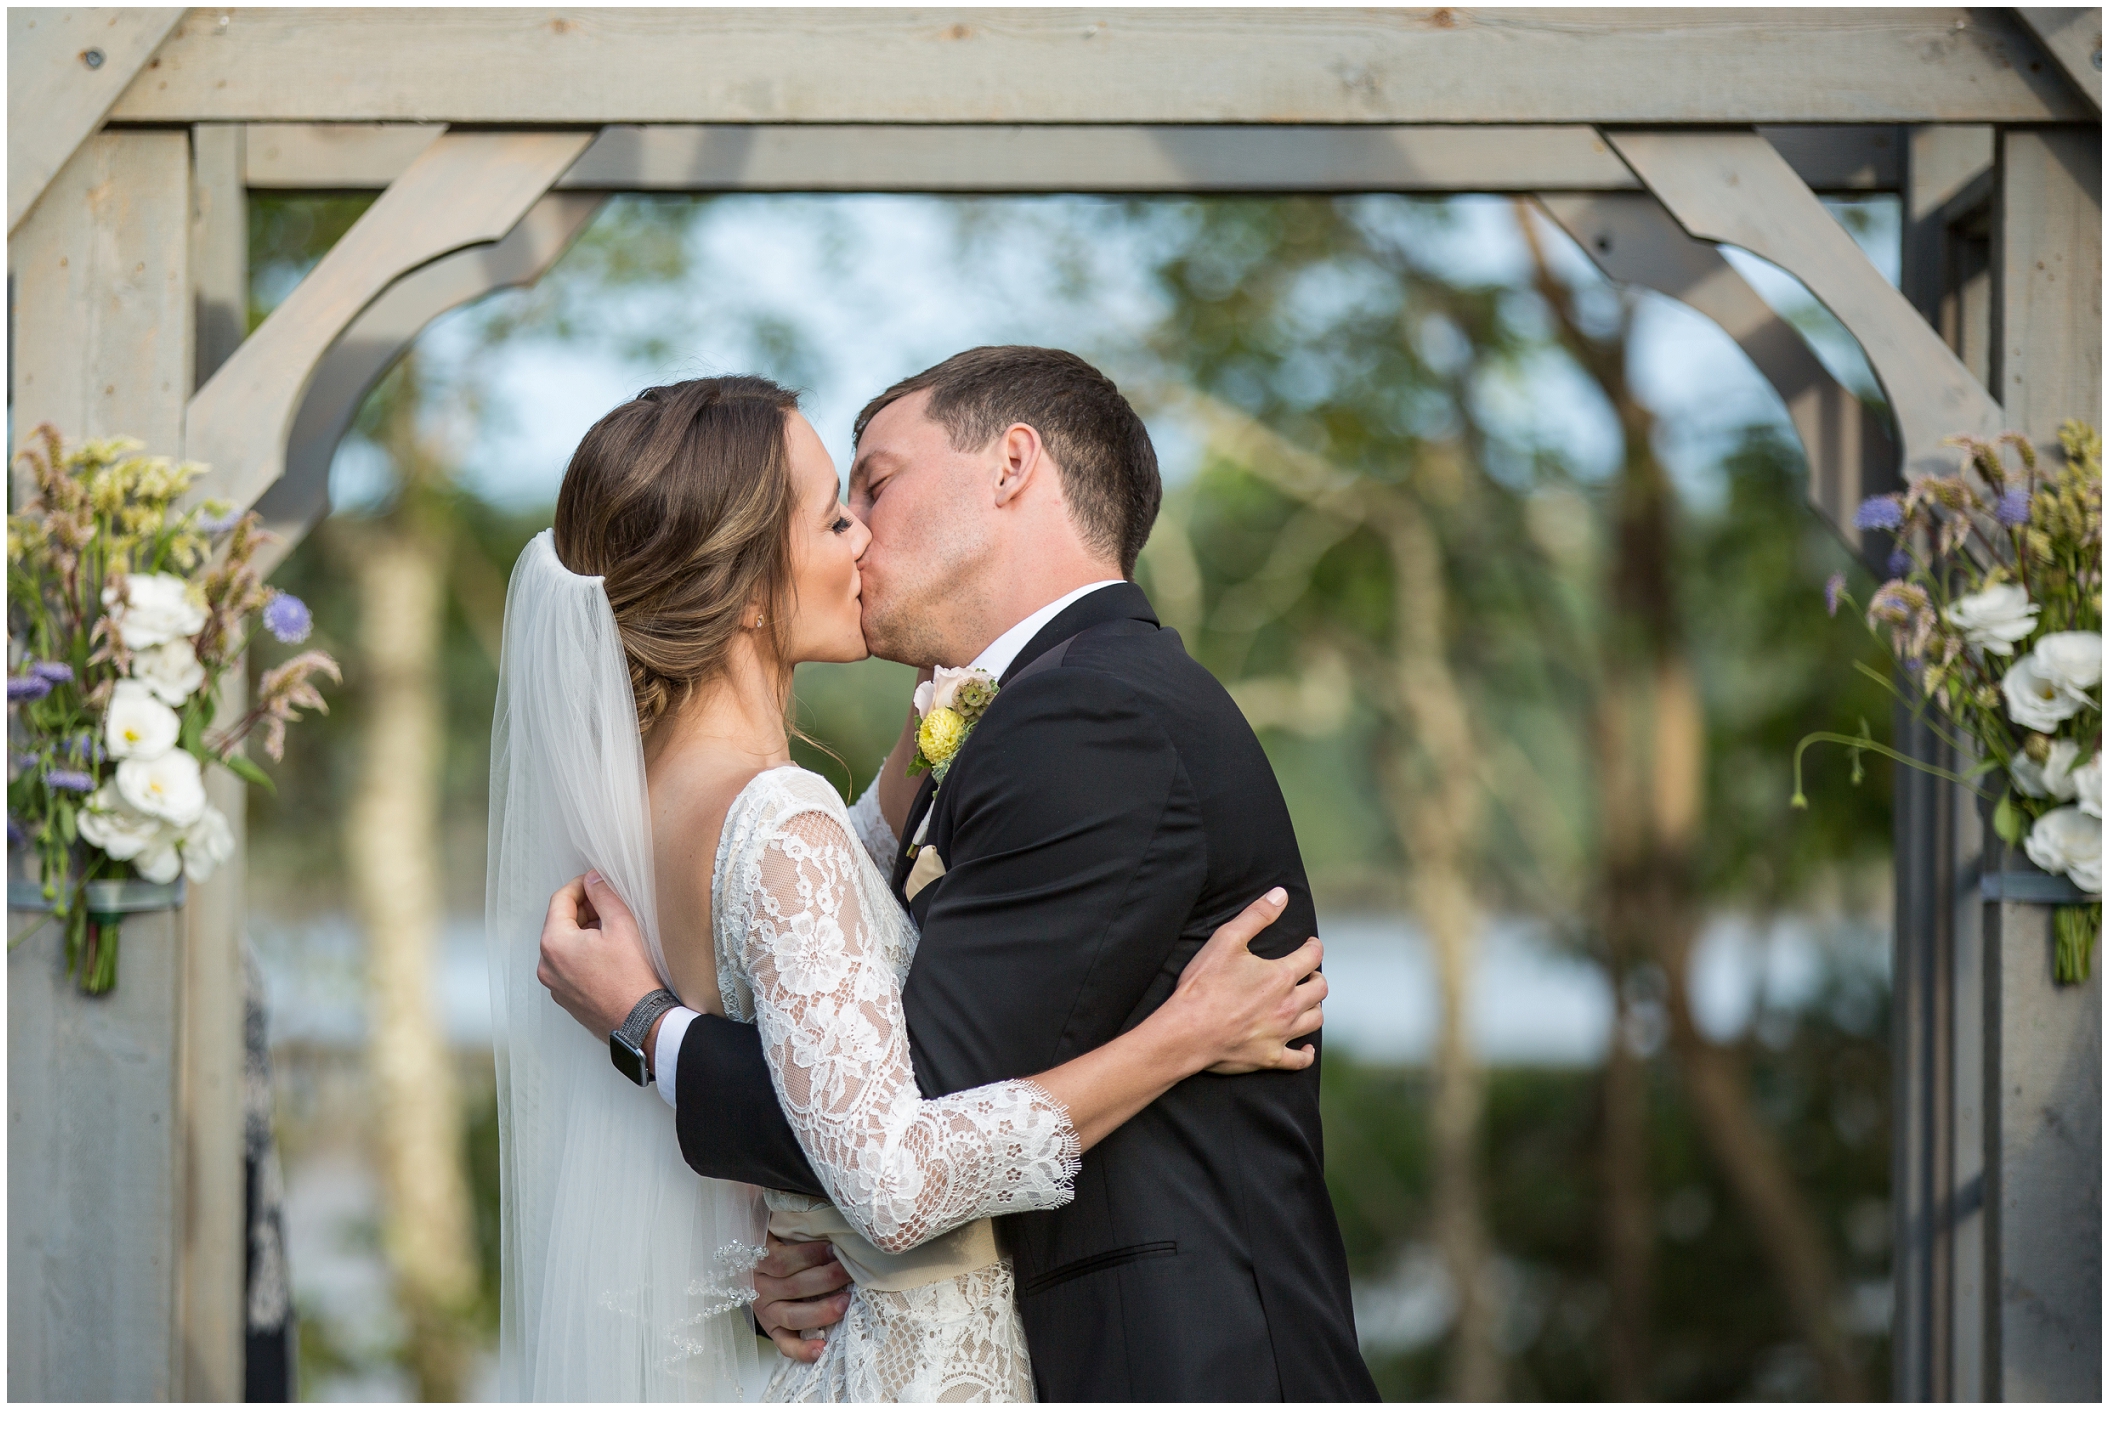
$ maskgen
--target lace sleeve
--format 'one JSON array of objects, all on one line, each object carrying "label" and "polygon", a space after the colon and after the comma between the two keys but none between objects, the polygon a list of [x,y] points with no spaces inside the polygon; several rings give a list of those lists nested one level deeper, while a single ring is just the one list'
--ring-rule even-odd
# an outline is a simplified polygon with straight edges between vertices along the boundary
[{"label": "lace sleeve", "polygon": [[882,875],[891,875],[900,842],[880,807],[879,779],[877,774],[848,812],[853,832]]},{"label": "lace sleeve", "polygon": [[864,913],[855,845],[836,817],[821,810],[797,810],[768,830],[756,867],[742,879],[752,888],[744,952],[762,1038],[786,1115],[831,1199],[860,1231],[887,1252],[903,1251],[977,1217],[1057,1207],[1069,1201],[1080,1148],[1065,1108],[1043,1089],[1024,1081],[1001,1082],[931,1100],[920,1097],[911,1062],[898,979]]}]

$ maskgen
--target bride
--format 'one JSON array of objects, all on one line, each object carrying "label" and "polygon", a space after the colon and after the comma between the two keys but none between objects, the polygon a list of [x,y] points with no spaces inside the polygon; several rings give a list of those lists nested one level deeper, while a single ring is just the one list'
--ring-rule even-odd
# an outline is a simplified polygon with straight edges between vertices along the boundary
[{"label": "bride", "polygon": [[[507,1399],[917,1401],[1032,1399],[1031,1367],[991,1216],[1066,1204],[1080,1154],[1193,1072],[1307,1067],[1311,1051],[1284,1045],[1321,1025],[1317,941],[1276,962],[1253,957],[1243,944],[1281,913],[1279,889],[1217,932],[1158,1011],[1114,1042],[1041,1074],[925,1100],[915,1086],[900,994],[918,937],[887,886],[899,819],[883,815],[877,783],[849,810],[827,780],[791,765],[785,718],[796,664],[862,660],[858,564],[868,533],[840,504],[833,462],[789,392],[759,377],[716,377],[649,389],[594,425],[564,476],[554,529],[529,543],[509,587],[493,749],[488,909],[503,1169],[500,1390]],[[573,1024],[534,980],[544,899],[589,866],[598,869],[631,913],[664,984],[689,1007],[759,1024],[778,1098],[829,1197],[820,1200],[697,1177],[680,1162],[661,1102],[613,1072],[605,1045]],[[846,1312],[806,1358],[783,1358],[765,1380],[742,1303],[764,1234],[831,1242],[855,1283]]]}]

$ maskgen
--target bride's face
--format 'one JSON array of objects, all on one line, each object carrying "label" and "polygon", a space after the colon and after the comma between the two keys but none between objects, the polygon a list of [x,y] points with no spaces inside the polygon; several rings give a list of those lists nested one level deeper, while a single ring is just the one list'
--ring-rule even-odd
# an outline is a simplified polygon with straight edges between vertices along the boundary
[{"label": "bride's face", "polygon": [[839,482],[833,460],[810,423],[794,411],[787,420],[787,442],[797,505],[792,524],[792,558],[795,610],[789,642],[790,661],[845,662],[861,660],[868,655],[861,624],[859,560],[869,541],[870,531],[839,501]]}]

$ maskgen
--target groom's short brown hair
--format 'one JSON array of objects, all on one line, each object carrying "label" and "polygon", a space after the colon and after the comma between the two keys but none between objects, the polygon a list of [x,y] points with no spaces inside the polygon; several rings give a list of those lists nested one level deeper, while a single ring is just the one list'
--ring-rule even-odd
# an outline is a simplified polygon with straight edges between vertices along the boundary
[{"label": "groom's short brown hair", "polygon": [[945,428],[953,448],[969,452],[985,445],[1002,429],[1019,421],[1036,429],[1064,478],[1064,497],[1088,544],[1119,563],[1122,574],[1132,578],[1135,562],[1153,526],[1161,501],[1161,483],[1155,451],[1142,421],[1113,382],[1085,360],[1067,351],[1029,346],[989,346],[967,350],[892,386],[864,406],[853,428],[857,444],[870,420],[894,401],[927,391],[927,415]]}]

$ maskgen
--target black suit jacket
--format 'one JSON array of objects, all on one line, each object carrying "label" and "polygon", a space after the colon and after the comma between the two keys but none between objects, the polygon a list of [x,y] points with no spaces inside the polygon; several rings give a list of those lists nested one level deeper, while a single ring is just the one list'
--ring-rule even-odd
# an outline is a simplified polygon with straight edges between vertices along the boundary
[{"label": "black suit jacket", "polygon": [[[1283,955],[1315,931],[1315,916],[1287,810],[1262,749],[1227,693],[1156,620],[1140,588],[1125,583],[1081,597],[1027,644],[940,789],[925,782],[907,831],[931,812],[926,839],[948,866],[910,905],[923,934],[903,997],[918,1080],[926,1097],[1040,1072],[1111,1040],[1160,1005],[1212,930],[1277,883],[1291,892],[1285,916],[1253,944],[1264,955]],[[1324,1185],[1318,1067],[1299,1072],[1190,1077],[1085,1155],[1070,1206],[995,1220],[1012,1257],[1040,1397],[1047,1400],[1374,1400],[1377,1394],[1357,1349],[1343,1245]],[[677,1125],[685,1157],[700,1174],[822,1194],[778,1105],[755,1029],[706,1015],[691,1025],[679,1055]],[[1067,640],[1059,664],[1030,671],[1038,657]],[[904,854],[894,869],[897,894],[909,868]]]}]

